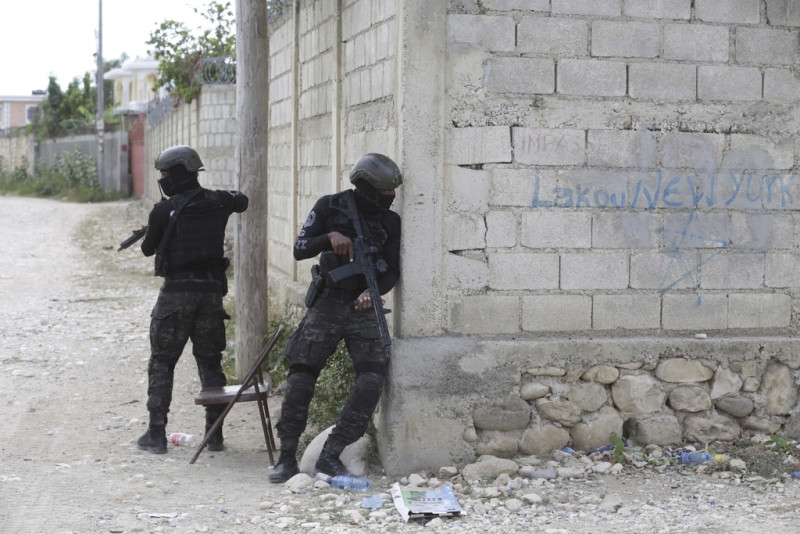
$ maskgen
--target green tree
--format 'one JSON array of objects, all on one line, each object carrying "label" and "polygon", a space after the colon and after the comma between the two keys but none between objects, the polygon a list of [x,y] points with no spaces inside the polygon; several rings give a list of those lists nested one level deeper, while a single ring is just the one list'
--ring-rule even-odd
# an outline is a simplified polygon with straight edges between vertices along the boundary
[{"label": "green tree", "polygon": [[200,86],[197,81],[198,74],[202,71],[205,58],[235,58],[235,18],[229,2],[220,3],[216,0],[211,0],[202,12],[196,8],[192,9],[212,25],[210,29],[197,28],[199,33],[191,31],[182,22],[167,20],[163,22],[150,35],[150,39],[145,43],[153,47],[149,52],[159,63],[156,87],[167,87],[171,93],[187,102],[194,100],[200,94]]},{"label": "green tree", "polygon": [[[75,77],[68,85],[64,92],[54,76],[50,76],[45,100],[41,104],[42,112],[37,117],[29,128],[39,139],[54,138],[74,134],[85,133],[94,131],[94,124],[97,108],[95,74],[87,71],[81,78]],[[119,122],[113,115],[113,81],[104,81],[105,123],[111,123]],[[104,73],[120,66],[127,60],[127,55],[123,54],[119,59],[104,60]]]}]

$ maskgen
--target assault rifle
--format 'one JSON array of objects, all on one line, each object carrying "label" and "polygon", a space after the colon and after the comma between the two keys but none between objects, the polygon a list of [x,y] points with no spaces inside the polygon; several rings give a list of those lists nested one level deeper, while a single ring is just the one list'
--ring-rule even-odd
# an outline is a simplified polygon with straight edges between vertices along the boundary
[{"label": "assault rifle", "polygon": [[388,351],[391,341],[385,316],[392,311],[383,307],[377,281],[377,272],[384,269],[379,268],[378,262],[385,262],[381,259],[376,261],[375,256],[380,249],[367,241],[363,234],[360,216],[357,209],[354,195],[352,190],[347,190],[346,194],[347,202],[347,214],[351,219],[357,236],[353,241],[354,261],[330,271],[328,275],[334,283],[339,282],[344,279],[357,274],[363,274],[366,280],[373,308],[375,312],[383,349]]},{"label": "assault rifle", "polygon": [[129,247],[139,240],[143,238],[149,226],[145,225],[138,229],[134,229],[131,236],[130,236],[121,243],[117,251],[121,251]]}]

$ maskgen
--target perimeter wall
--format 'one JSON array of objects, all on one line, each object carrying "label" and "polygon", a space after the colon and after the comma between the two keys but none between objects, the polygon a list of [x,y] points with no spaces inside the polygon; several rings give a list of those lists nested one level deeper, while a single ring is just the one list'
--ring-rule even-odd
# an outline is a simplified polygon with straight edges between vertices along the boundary
[{"label": "perimeter wall", "polygon": [[303,0],[270,25],[269,102],[269,253],[271,312],[300,317],[311,263],[292,260],[293,239],[318,196],[348,187],[347,170],[366,151],[384,152],[400,164],[406,180],[394,205],[403,218],[403,279],[387,300],[394,337],[390,376],[376,420],[381,457],[388,473],[470,462],[478,455],[542,454],[567,445],[586,450],[608,444],[612,433],[662,445],[732,439],[744,432],[799,433],[797,398],[800,352],[797,340],[800,226],[800,181],[797,176],[799,2],[795,0]]}]

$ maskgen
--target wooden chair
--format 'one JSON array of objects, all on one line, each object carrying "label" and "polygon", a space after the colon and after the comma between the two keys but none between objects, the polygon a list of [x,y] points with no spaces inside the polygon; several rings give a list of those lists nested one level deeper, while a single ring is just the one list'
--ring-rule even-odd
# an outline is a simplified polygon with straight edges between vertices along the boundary
[{"label": "wooden chair", "polygon": [[189,463],[193,464],[206,446],[211,437],[222,425],[226,416],[237,402],[257,401],[264,436],[271,464],[274,465],[274,458],[273,454],[276,449],[268,406],[269,384],[264,380],[262,365],[279,338],[284,328],[280,326],[270,339],[240,385],[204,388],[196,395],[195,404],[204,406],[225,404],[226,406],[204,437]]}]

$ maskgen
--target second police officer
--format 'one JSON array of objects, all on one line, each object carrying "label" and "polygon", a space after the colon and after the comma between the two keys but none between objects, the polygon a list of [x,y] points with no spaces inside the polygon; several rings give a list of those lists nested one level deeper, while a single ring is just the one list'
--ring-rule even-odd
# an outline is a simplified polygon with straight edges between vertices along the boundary
[{"label": "second police officer", "polygon": [[[315,464],[315,471],[334,476],[350,474],[340,459],[343,449],[363,436],[379,400],[388,365],[388,353],[382,345],[376,316],[364,276],[359,273],[335,283],[327,275],[333,270],[354,260],[353,243],[356,233],[349,215],[347,191],[321,197],[315,204],[294,243],[294,259],[303,260],[319,256],[319,277],[324,282],[301,322],[286,346],[286,355],[290,365],[280,418],[276,426],[281,445],[280,460],[268,476],[272,483],[284,482],[299,472],[296,456],[299,439],[306,427],[308,411],[318,376],[343,338],[356,375],[354,387]],[[402,174],[393,160],[383,154],[369,153],[361,157],[350,170],[350,181],[355,188],[353,197],[360,216],[364,237],[378,252],[378,290],[382,296],[392,289],[400,278],[400,253],[401,221],[399,215],[390,209],[395,197],[395,189],[402,184]]]}]

